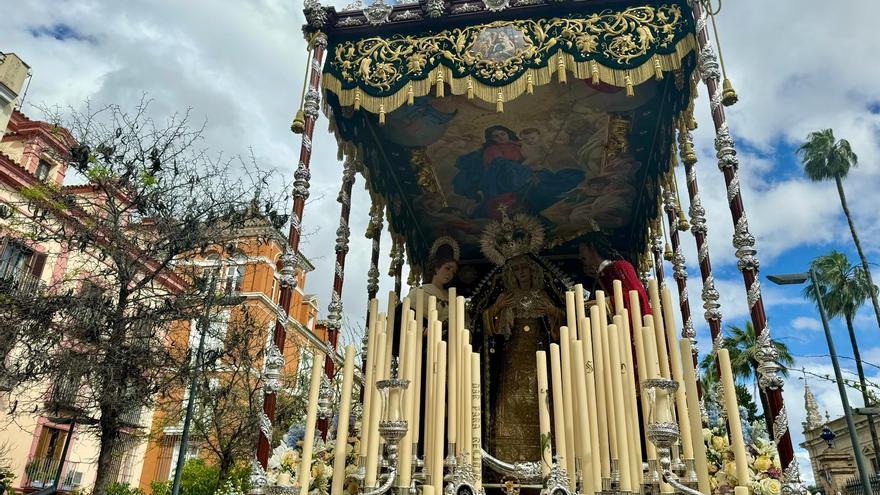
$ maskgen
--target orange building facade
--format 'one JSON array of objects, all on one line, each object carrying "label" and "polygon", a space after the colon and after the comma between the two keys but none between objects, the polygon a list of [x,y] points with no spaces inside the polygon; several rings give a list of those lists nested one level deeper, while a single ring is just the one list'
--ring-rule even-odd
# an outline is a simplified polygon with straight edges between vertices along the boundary
[{"label": "orange building facade", "polygon": [[[288,314],[288,335],[283,352],[285,359],[285,374],[291,379],[296,375],[301,351],[310,347],[305,334],[310,334],[326,342],[326,332],[317,328],[318,303],[315,297],[304,292],[307,273],[315,268],[301,254],[297,261],[297,285],[288,308],[279,308],[281,257],[287,244],[284,236],[270,225],[255,223],[241,231],[237,241],[222,251],[209,252],[191,262],[219,276],[218,289],[227,294],[242,296],[248,312],[260,334],[253,337],[259,342],[268,342],[278,312],[283,309]],[[173,478],[181,441],[182,421],[168,420],[171,415],[182,418],[182,410],[170,411],[159,408],[154,412],[139,482],[140,489],[148,490],[153,481],[165,481]],[[198,457],[203,449],[199,438],[191,429],[186,457]],[[198,346],[198,331],[194,331],[192,322],[182,331],[191,350]],[[234,308],[228,318],[233,321],[242,308]],[[183,397],[189,396],[182,390],[172,395]],[[186,403],[182,400],[174,404],[184,408]],[[216,379],[223,380],[221,371]],[[261,373],[260,368],[253,373]]]}]

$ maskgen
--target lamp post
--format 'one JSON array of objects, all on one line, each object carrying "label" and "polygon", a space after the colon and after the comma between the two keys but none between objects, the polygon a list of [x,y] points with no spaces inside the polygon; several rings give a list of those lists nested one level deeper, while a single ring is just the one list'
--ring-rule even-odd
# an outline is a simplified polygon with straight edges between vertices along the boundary
[{"label": "lamp post", "polygon": [[778,285],[785,285],[802,284],[809,279],[816,294],[817,303],[825,334],[835,376],[853,449],[854,456],[858,471],[863,493],[867,494],[873,493],[858,439],[858,435],[855,426],[845,387],[838,358],[831,334],[819,284],[814,270],[811,268],[807,273],[775,275],[768,275],[767,279]]},{"label": "lamp post", "polygon": [[210,313],[214,305],[225,306],[236,306],[244,301],[245,297],[225,294],[218,298],[217,294],[218,274],[210,275],[210,283],[203,314],[197,323],[196,327],[199,332],[199,341],[195,358],[195,369],[192,374],[186,411],[184,418],[172,486],[172,495],[179,495],[182,471],[186,458],[188,447],[189,432],[191,420],[194,412],[195,398],[198,391],[198,379],[203,367],[205,340],[206,334],[210,326]]}]

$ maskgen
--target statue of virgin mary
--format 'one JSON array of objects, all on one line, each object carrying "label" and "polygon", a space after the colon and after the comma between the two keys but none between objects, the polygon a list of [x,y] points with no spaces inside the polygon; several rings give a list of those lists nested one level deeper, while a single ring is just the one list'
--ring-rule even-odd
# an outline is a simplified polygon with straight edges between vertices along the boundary
[{"label": "statue of virgin mary", "polygon": [[484,435],[487,451],[496,458],[508,462],[534,462],[541,458],[541,441],[539,428],[536,351],[549,349],[549,344],[558,340],[558,329],[565,316],[563,312],[565,283],[553,275],[557,271],[537,254],[543,246],[543,230],[537,219],[521,214],[510,218],[502,213],[502,221],[489,224],[480,242],[484,255],[497,266],[477,289],[471,301],[471,313],[474,317],[475,341],[482,338],[483,384],[488,393],[483,395]]}]

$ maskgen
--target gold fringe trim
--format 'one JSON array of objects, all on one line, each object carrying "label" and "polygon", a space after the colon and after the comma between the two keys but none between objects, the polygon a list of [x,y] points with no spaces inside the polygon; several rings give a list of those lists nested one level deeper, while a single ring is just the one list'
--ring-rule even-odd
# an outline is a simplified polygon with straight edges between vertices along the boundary
[{"label": "gold fringe trim", "polygon": [[677,43],[673,53],[656,55],[638,67],[626,70],[609,68],[594,61],[578,62],[569,54],[561,51],[556,54],[557,65],[549,62],[555,58],[549,57],[547,66],[526,70],[520,77],[504,86],[488,86],[468,76],[463,78],[455,78],[450,69],[442,65],[432,70],[428,78],[410,81],[408,85],[392,95],[377,97],[362,92],[360,88],[342,89],[342,84],[334,75],[325,72],[322,79],[324,89],[337,95],[342,106],[354,106],[355,110],[362,108],[370,113],[378,113],[382,104],[386,113],[392,112],[407,102],[411,91],[414,98],[429,95],[435,85],[439,98],[445,93],[441,86],[448,85],[451,95],[466,95],[470,98],[475,97],[488,103],[496,103],[499,112],[503,111],[503,103],[512,101],[524,93],[528,93],[529,87],[540,86],[550,83],[555,72],[559,78],[559,82],[565,82],[565,71],[571,72],[576,79],[590,79],[593,84],[604,83],[617,87],[626,88],[629,95],[634,94],[634,87],[656,77],[658,63],[662,73],[680,69],[682,59],[698,46],[693,34],[688,34]]}]

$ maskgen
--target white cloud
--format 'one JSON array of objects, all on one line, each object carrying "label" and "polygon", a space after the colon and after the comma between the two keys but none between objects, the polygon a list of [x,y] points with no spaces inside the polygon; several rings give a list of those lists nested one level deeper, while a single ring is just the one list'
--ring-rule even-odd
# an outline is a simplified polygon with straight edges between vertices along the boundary
[{"label": "white cloud", "polygon": [[815,318],[809,317],[805,317],[801,316],[794,319],[791,323],[792,328],[799,330],[807,330],[818,331],[822,329],[820,321]]}]

